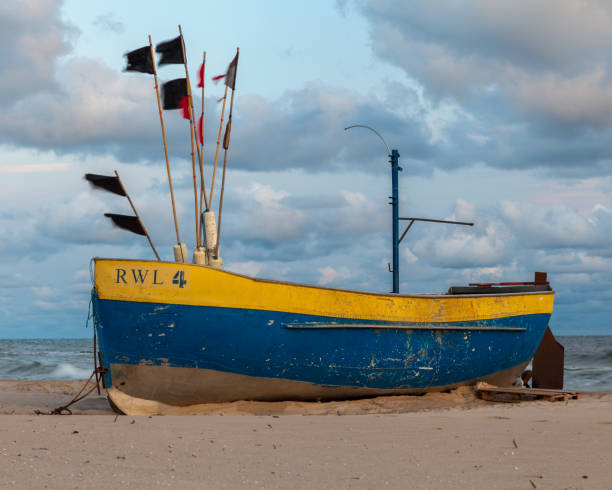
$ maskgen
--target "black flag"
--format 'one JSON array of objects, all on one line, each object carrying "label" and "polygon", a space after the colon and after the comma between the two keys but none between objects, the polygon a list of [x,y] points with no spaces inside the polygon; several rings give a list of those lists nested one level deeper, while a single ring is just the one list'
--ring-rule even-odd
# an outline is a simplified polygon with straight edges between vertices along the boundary
[{"label": "black flag", "polygon": [[95,188],[101,188],[121,196],[127,196],[120,182],[118,177],[108,176],[93,174],[85,174],[85,179]]},{"label": "black flag", "polygon": [[138,217],[118,214],[108,213],[103,214],[112,220],[114,224],[118,227],[132,232],[141,235],[145,236],[147,235]]},{"label": "black flag", "polygon": [[156,52],[161,54],[161,57],[159,61],[159,65],[168,64],[184,64],[185,62],[182,46],[181,38],[180,36],[174,39],[166,41],[157,45]]},{"label": "black flag", "polygon": [[237,53],[233,60],[230,63],[227,70],[225,78],[225,84],[233,90],[235,89],[236,76],[237,70],[238,59],[239,53]]},{"label": "black flag", "polygon": [[163,110],[177,109],[182,106],[181,101],[188,95],[186,78],[179,78],[167,82],[163,84],[162,88]]},{"label": "black flag", "polygon": [[127,65],[124,71],[134,71],[151,74],[155,74],[150,46],[146,46],[124,54],[127,59]]}]

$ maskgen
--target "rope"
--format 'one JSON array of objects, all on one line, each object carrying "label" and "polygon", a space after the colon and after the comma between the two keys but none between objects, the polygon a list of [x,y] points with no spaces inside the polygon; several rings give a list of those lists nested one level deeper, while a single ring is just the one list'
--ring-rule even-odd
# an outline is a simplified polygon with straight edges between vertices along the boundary
[{"label": "rope", "polygon": [[[92,308],[92,301],[90,301],[86,323],[86,329],[90,319],[93,319],[93,330],[94,328],[93,344],[94,369],[90,376],[83,386],[70,402],[65,405],[56,408],[46,413],[42,412],[39,410],[33,410],[38,415],[72,415],[72,412],[69,407],[90,395],[96,389],[99,396],[101,393],[100,386],[100,382],[108,370],[102,366],[101,359],[100,362],[100,366],[98,366],[97,351],[96,320],[91,310]],[[94,377],[95,375],[95,384],[87,391],[83,393]]]},{"label": "rope", "polygon": [[102,375],[106,374],[107,370],[108,369],[100,367],[101,368],[95,368],[89,378],[80,390],[70,402],[65,405],[56,408],[46,413],[39,410],[33,410],[38,415],[72,415],[72,412],[69,407],[85,398],[93,392],[97,387],[99,391],[99,383],[94,384],[87,392],[83,393],[94,376]]}]

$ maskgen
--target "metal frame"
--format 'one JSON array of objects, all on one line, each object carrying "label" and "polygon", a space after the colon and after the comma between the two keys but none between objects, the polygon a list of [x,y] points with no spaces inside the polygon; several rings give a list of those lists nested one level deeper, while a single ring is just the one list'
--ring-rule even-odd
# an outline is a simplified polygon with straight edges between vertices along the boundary
[{"label": "metal frame", "polygon": [[[399,159],[400,155],[397,149],[391,150],[384,138],[374,129],[368,126],[359,124],[350,126],[343,128],[346,130],[358,127],[368,129],[377,135],[385,145],[390,160],[392,181],[392,195],[389,196],[392,209],[392,246],[393,266],[389,265],[389,269],[393,274],[393,288],[392,293],[399,294],[399,244],[403,239],[415,221],[439,223],[471,226],[475,223],[466,222],[420,218],[400,218],[398,210],[399,204],[399,194],[398,190],[399,184],[399,173],[402,169],[399,165]],[[399,234],[399,220],[406,220],[410,222],[400,237]]]}]

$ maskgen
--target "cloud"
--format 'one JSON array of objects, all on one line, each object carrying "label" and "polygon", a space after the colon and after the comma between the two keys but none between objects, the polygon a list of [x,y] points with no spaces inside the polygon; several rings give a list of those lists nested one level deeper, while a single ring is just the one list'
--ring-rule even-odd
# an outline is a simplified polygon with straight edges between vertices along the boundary
[{"label": "cloud", "polygon": [[244,262],[231,262],[231,270],[237,273],[242,274],[253,277],[257,277],[257,276],[264,267],[263,263],[259,263],[252,261],[248,261]]},{"label": "cloud", "polygon": [[488,226],[484,235],[479,236],[463,231],[457,231],[449,235],[435,238],[431,236],[417,241],[413,248],[415,254],[420,260],[425,260],[438,266],[459,268],[468,267],[490,267],[506,262],[506,242],[499,237],[494,227]]},{"label": "cloud", "polygon": [[612,50],[612,5],[603,1],[583,2],[576,0],[530,2],[526,0],[509,3],[480,0],[472,2],[429,2],[418,0],[409,4],[398,0],[358,1],[353,2],[369,23],[373,50],[379,57],[404,70],[407,76],[422,88],[425,100],[432,100],[456,109],[457,118],[441,130],[439,141],[447,143],[450,151],[437,155],[433,163],[441,167],[471,165],[477,162],[500,168],[546,167],[567,176],[607,175],[612,167],[612,155],[608,142],[612,134],[612,75],[610,57]]},{"label": "cloud", "polygon": [[612,44],[612,9],[608,3],[601,1],[592,2],[543,0],[536,2],[521,0],[511,4],[479,0],[468,3],[459,2],[441,3],[420,0],[407,5],[399,0],[385,0],[373,2],[358,2],[367,19],[372,22],[372,37],[376,53],[418,75],[429,85],[468,95],[471,86],[484,90],[496,83],[512,82],[517,73],[532,72],[559,72],[570,76],[578,74],[608,53]]},{"label": "cloud", "polygon": [[287,192],[274,189],[268,185],[256,182],[252,182],[248,188],[237,189],[237,193],[242,202],[239,220],[241,221],[242,239],[247,241],[253,240],[271,247],[283,242],[294,242],[303,238],[305,231],[306,217],[303,212],[286,205],[284,201],[289,196]]},{"label": "cloud", "polygon": [[43,300],[51,298],[57,295],[56,289],[45,286],[33,286],[31,289],[35,296]]},{"label": "cloud", "polygon": [[100,15],[93,21],[93,25],[105,31],[114,33],[115,34],[121,34],[125,31],[125,26],[123,22],[116,17],[112,12],[107,12],[107,13]]},{"label": "cloud", "polygon": [[316,269],[320,275],[318,282],[318,284],[325,286],[330,285],[336,283],[341,280],[345,280],[353,276],[348,269],[344,267],[342,267],[338,270],[330,266],[325,266],[327,267]]},{"label": "cloud", "polygon": [[600,246],[607,241],[601,228],[596,226],[570,206],[566,205],[556,205],[549,208],[543,208],[531,206],[523,206],[517,203],[505,201],[501,203],[501,216],[508,224],[524,246],[532,248],[545,248],[550,249],[580,247],[592,248]]},{"label": "cloud", "polygon": [[0,173],[30,173],[49,172],[64,171],[70,168],[71,164],[69,163],[56,163],[27,164],[0,165]]},{"label": "cloud", "polygon": [[37,91],[51,92],[56,90],[55,70],[58,57],[67,54],[72,48],[69,40],[77,34],[76,29],[68,24],[61,18],[60,11],[62,0],[20,0],[0,2],[0,58],[3,64],[2,77],[0,77],[0,106],[10,106],[15,99],[23,95]]}]

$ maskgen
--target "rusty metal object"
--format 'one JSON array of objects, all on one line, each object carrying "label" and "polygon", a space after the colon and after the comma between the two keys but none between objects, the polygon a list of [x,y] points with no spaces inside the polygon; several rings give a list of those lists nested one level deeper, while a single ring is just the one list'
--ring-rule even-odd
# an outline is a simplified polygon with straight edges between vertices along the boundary
[{"label": "rusty metal object", "polygon": [[531,286],[544,285],[549,285],[546,272],[534,272],[534,281],[528,282],[511,282],[489,283],[470,283],[469,286],[474,286],[484,288],[495,286],[526,286],[533,285]]},{"label": "rusty metal object", "polygon": [[555,338],[549,326],[547,328],[543,338],[534,356],[532,364],[533,368],[533,380],[532,384],[533,388],[557,389],[559,390],[563,388],[564,379],[564,347]]}]

